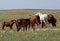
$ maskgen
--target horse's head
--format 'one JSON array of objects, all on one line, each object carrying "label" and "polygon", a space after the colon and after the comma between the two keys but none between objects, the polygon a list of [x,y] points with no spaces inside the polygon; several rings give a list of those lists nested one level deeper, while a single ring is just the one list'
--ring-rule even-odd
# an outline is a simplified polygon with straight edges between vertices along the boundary
[{"label": "horse's head", "polygon": [[13,23],[17,22],[16,21],[15,19],[10,21]]},{"label": "horse's head", "polygon": [[36,15],[38,24],[40,24],[40,18],[41,17],[37,16]]},{"label": "horse's head", "polygon": [[55,17],[51,14],[49,14],[48,17],[48,19],[51,19]]},{"label": "horse's head", "polygon": [[42,14],[39,10],[39,12],[34,15],[42,15],[43,13]]}]

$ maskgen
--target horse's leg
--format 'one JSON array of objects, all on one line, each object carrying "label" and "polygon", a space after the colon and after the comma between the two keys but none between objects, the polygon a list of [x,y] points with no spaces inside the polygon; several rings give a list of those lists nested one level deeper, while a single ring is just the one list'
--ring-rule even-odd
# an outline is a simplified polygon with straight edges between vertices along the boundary
[{"label": "horse's leg", "polygon": [[12,30],[12,24],[10,27],[10,30]]},{"label": "horse's leg", "polygon": [[17,31],[18,31],[18,25],[16,23],[16,25],[17,29],[16,27]]},{"label": "horse's leg", "polygon": [[17,28],[17,32],[20,32],[18,31],[22,28],[18,26]]},{"label": "horse's leg", "polygon": [[21,26],[17,24],[16,23],[17,31],[18,33],[21,28]]},{"label": "horse's leg", "polygon": [[17,25],[17,27],[17,33],[19,30]]},{"label": "horse's leg", "polygon": [[2,28],[4,31],[5,23],[6,22],[3,22],[2,24]]},{"label": "horse's leg", "polygon": [[26,24],[23,28],[23,31],[27,31],[27,26]]},{"label": "horse's leg", "polygon": [[20,29],[19,30],[20,27],[18,23],[16,23],[16,28],[18,33]]},{"label": "horse's leg", "polygon": [[26,27],[23,27],[23,31],[27,30],[26,29]]},{"label": "horse's leg", "polygon": [[10,29],[14,29],[12,27],[14,23],[13,22],[10,26]]},{"label": "horse's leg", "polygon": [[30,21],[29,25],[28,30],[32,27],[32,22]]},{"label": "horse's leg", "polygon": [[47,27],[47,23],[45,19],[43,22],[44,22],[43,25],[43,26]]},{"label": "horse's leg", "polygon": [[2,28],[4,30],[5,25],[3,25]]},{"label": "horse's leg", "polygon": [[26,32],[28,28],[28,25],[26,25]]},{"label": "horse's leg", "polygon": [[19,27],[17,25],[17,33],[19,31]]},{"label": "horse's leg", "polygon": [[56,27],[56,24],[54,23],[51,24],[53,25],[51,26]]},{"label": "horse's leg", "polygon": [[31,25],[29,22],[28,27],[28,31],[30,29]]},{"label": "horse's leg", "polygon": [[39,25],[37,18],[36,21],[37,25]]},{"label": "horse's leg", "polygon": [[44,22],[42,22],[42,29],[44,26]]},{"label": "horse's leg", "polygon": [[32,26],[34,32],[35,30],[34,24],[33,23]]},{"label": "horse's leg", "polygon": [[56,23],[54,24],[55,26],[56,28]]},{"label": "horse's leg", "polygon": [[18,29],[18,24],[16,24],[17,29],[16,27],[18,33],[19,30]]},{"label": "horse's leg", "polygon": [[42,20],[40,21],[41,23],[42,29],[44,26],[44,24]]},{"label": "horse's leg", "polygon": [[56,27],[56,19],[54,19],[52,23],[53,26]]}]

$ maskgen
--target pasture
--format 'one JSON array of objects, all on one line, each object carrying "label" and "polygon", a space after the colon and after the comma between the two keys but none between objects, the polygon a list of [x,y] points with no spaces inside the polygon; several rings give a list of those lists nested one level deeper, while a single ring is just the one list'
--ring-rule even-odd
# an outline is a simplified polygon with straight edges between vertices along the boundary
[{"label": "pasture", "polygon": [[[42,28],[41,29],[40,25],[35,28],[40,30],[36,31],[38,30],[34,31],[33,31],[30,29],[29,31],[21,32],[16,32],[16,27],[14,23],[13,27],[13,31],[11,32],[9,27],[5,27],[5,31],[6,32],[2,31],[1,27],[2,29],[2,25],[1,25],[3,21],[9,21],[13,19],[25,18],[29,18],[29,15],[33,15],[37,12],[39,11],[43,13],[50,14],[52,14],[56,17],[57,21],[57,26],[58,27],[54,28],[50,25],[48,25],[47,29],[60,29],[60,10],[50,10],[52,9],[49,10],[45,9],[47,10],[41,9],[20,9],[22,10],[18,9],[16,10],[0,10],[0,41],[60,41],[60,30],[41,30]],[[46,29],[45,27],[44,29]]]}]

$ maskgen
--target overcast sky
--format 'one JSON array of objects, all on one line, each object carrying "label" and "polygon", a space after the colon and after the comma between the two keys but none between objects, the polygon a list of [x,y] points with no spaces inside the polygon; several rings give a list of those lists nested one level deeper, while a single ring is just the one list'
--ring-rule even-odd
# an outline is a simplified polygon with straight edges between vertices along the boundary
[{"label": "overcast sky", "polygon": [[3,9],[60,9],[60,0],[0,0],[0,10]]}]

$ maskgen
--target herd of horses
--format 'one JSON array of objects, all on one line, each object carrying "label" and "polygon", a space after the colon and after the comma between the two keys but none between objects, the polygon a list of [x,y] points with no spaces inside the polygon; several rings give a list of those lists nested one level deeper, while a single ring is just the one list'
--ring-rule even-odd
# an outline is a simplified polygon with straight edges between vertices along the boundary
[{"label": "herd of horses", "polygon": [[[6,27],[10,27],[10,29],[13,29],[13,24],[16,24],[17,32],[22,29],[20,28],[23,28],[23,31],[27,30],[25,31],[29,30],[30,26],[33,30],[35,30],[35,26],[34,28],[35,24],[40,25],[40,23],[42,28],[44,28],[46,26],[44,22],[41,23],[43,24],[41,24],[40,19],[41,18],[37,15],[38,16],[29,15],[29,18],[26,19],[22,18],[15,20],[15,19],[8,22],[6,21],[2,22],[2,29],[4,30],[5,25]],[[47,22],[49,22],[46,24],[52,24],[53,27],[56,27],[56,17],[55,19],[54,15],[50,14],[48,14]]]}]

